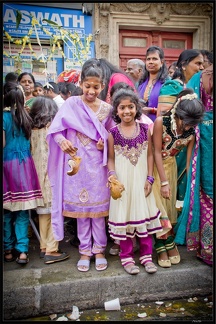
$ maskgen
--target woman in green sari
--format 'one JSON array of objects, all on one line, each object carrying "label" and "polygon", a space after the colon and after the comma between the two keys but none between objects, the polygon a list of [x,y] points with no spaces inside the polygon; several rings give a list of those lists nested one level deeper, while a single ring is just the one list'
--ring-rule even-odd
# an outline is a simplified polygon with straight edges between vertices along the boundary
[{"label": "woman in green sari", "polygon": [[25,107],[27,110],[28,111],[30,110],[33,103],[36,97],[33,96],[34,87],[35,83],[35,79],[33,75],[30,73],[28,72],[24,72],[19,75],[18,80],[19,84],[23,87],[25,94],[26,99],[25,103]]}]

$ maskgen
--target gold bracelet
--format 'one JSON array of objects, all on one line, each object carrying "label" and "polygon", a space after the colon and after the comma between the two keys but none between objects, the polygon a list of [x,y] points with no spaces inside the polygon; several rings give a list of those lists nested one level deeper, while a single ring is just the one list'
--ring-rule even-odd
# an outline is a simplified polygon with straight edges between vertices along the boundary
[{"label": "gold bracelet", "polygon": [[161,183],[161,187],[164,186],[168,185],[170,183],[167,181],[162,181]]}]

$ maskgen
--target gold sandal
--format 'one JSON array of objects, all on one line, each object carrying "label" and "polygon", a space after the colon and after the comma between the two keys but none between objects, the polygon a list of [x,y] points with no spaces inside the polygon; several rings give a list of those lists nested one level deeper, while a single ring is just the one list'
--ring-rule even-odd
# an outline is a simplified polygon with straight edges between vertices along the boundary
[{"label": "gold sandal", "polygon": [[181,260],[179,252],[177,246],[175,246],[175,248],[178,253],[178,255],[174,256],[169,256],[169,261],[170,259],[171,264],[176,264],[180,263],[180,259]]}]

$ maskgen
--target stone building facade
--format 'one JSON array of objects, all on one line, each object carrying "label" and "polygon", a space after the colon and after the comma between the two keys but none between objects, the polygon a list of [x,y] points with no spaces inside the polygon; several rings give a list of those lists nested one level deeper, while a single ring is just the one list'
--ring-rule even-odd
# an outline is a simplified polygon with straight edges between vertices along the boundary
[{"label": "stone building facade", "polygon": [[192,48],[211,50],[213,49],[213,20],[214,4],[210,2],[184,3],[152,3],[145,2],[141,3],[94,3],[93,13],[94,17],[95,43],[96,57],[99,58],[104,57],[116,65],[119,65],[119,33],[120,29],[125,29],[132,30],[136,29],[150,31],[158,31],[182,33],[188,32],[192,33]]}]

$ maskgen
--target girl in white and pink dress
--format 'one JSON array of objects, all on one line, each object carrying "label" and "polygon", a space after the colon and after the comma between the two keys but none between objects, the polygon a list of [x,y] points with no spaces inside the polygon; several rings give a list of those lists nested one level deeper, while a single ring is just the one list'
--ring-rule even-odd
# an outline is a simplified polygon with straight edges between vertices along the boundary
[{"label": "girl in white and pink dress", "polygon": [[156,206],[155,198],[152,192],[152,186],[154,182],[153,173],[153,157],[151,145],[150,134],[147,124],[139,123],[137,121],[141,116],[142,112],[139,103],[139,99],[135,92],[127,89],[121,89],[115,92],[112,102],[113,106],[112,116],[117,125],[110,129],[108,139],[108,177],[112,176],[116,178],[123,184],[125,188],[120,199],[115,200],[111,197],[108,223],[110,236],[120,241],[120,259],[125,271],[131,274],[135,274],[139,273],[139,267],[135,265],[133,247],[133,237],[138,237],[140,249],[140,262],[148,273],[153,273],[157,271],[157,268],[152,261],[152,234],[163,235],[164,233],[160,220],[160,212]]}]

